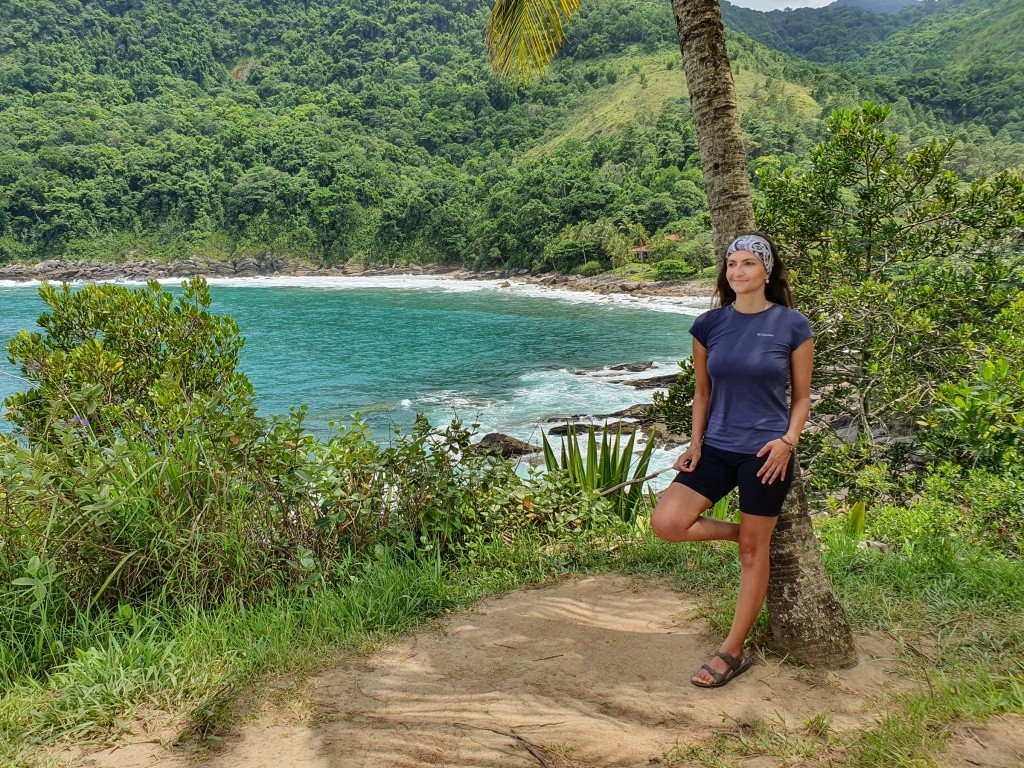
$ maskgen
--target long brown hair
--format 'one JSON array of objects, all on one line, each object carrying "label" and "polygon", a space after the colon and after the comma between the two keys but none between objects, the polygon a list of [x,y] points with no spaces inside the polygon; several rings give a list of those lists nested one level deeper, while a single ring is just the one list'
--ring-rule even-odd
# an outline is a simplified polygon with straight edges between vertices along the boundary
[{"label": "long brown hair", "polygon": [[[788,281],[787,270],[780,257],[779,252],[774,242],[766,235],[758,231],[737,233],[736,237],[755,235],[765,240],[771,248],[774,261],[772,270],[765,288],[765,295],[767,300],[791,308],[795,306],[795,301],[793,293]],[[729,285],[726,277],[727,259],[724,255],[718,260],[717,283],[714,295],[721,307],[734,303],[736,299],[736,294]]]}]

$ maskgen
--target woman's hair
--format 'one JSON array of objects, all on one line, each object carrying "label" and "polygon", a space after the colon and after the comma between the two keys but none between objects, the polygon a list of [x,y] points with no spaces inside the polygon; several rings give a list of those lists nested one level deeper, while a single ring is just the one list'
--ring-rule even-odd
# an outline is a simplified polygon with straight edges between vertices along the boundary
[{"label": "woman's hair", "polygon": [[[774,262],[773,268],[765,288],[766,300],[791,308],[795,306],[795,302],[792,290],[788,282],[787,272],[774,242],[766,235],[757,231],[737,233],[737,237],[748,235],[755,235],[763,239],[770,245]],[[717,278],[717,283],[714,295],[718,300],[719,306],[724,306],[734,303],[736,299],[736,294],[729,285],[726,276],[727,257],[723,254],[718,261]]]}]

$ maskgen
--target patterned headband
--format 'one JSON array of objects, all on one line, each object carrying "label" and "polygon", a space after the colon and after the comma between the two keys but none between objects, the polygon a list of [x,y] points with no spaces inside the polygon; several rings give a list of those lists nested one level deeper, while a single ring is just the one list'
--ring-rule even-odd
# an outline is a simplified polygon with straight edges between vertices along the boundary
[{"label": "patterned headband", "polygon": [[756,235],[744,235],[737,238],[728,246],[725,257],[726,259],[734,253],[738,251],[748,251],[754,254],[760,258],[768,274],[771,274],[774,264],[774,259],[771,247],[767,240]]}]

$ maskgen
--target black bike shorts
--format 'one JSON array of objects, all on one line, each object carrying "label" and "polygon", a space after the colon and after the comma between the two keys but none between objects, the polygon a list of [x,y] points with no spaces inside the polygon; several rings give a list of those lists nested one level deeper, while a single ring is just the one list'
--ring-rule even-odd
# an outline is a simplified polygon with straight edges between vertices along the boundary
[{"label": "black bike shorts", "polygon": [[674,481],[692,489],[715,504],[733,489],[739,487],[739,510],[747,514],[772,517],[779,515],[792,482],[795,460],[791,455],[784,480],[777,480],[769,484],[764,484],[757,474],[769,456],[759,457],[755,454],[737,453],[704,445],[697,467],[690,473],[679,472]]}]

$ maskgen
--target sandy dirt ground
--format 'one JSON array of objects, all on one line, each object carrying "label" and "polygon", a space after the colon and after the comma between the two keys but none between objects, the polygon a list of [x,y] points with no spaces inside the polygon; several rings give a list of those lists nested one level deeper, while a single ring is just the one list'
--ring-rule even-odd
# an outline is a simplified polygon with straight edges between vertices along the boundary
[{"label": "sandy dirt ground", "polygon": [[[807,736],[807,720],[830,719],[833,734],[868,728],[875,722],[880,701],[899,677],[888,674],[899,667],[891,641],[877,637],[859,637],[860,664],[851,670],[823,674],[767,657],[724,688],[708,691],[691,686],[688,678],[717,648],[696,600],[657,580],[602,575],[563,581],[494,598],[368,656],[355,658],[322,672],[284,701],[266,705],[223,733],[213,749],[171,745],[168,735],[137,734],[111,747],[64,755],[63,764],[93,768],[413,768],[428,766],[483,768],[597,768],[697,764],[686,758],[692,745],[706,744],[718,733],[752,733],[750,726],[765,722],[776,732]],[[1006,717],[954,731],[944,767],[1019,768],[1024,766],[1023,719]],[[772,757],[731,755],[729,763],[754,768],[804,764]]]}]

